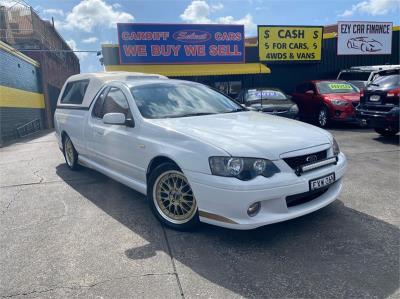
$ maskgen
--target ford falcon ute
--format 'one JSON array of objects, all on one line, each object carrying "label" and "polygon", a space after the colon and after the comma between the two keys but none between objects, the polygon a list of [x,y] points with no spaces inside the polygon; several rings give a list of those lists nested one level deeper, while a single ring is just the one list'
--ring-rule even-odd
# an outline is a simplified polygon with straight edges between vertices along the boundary
[{"label": "ford falcon ute", "polygon": [[204,85],[180,80],[173,80],[159,75],[126,73],[122,72],[74,75],[67,80],[60,94],[55,115],[55,128],[59,146],[65,157],[66,163],[71,170],[77,170],[82,165],[96,170],[146,195],[152,212],[163,223],[171,228],[183,230],[190,229],[202,222],[235,229],[250,229],[294,218],[316,211],[334,201],[340,193],[347,162],[337,143],[329,132],[311,125],[293,120],[248,110],[224,95]]}]

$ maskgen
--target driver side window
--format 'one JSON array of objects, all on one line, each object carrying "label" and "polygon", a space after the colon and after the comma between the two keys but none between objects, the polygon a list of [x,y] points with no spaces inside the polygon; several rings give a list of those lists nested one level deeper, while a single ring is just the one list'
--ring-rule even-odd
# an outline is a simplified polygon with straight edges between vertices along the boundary
[{"label": "driver side window", "polygon": [[111,87],[106,97],[105,96],[102,112],[103,116],[108,113],[123,113],[127,119],[130,115],[130,111],[127,99],[123,93],[120,89],[115,87]]},{"label": "driver side window", "polygon": [[304,93],[308,93],[307,94],[310,92],[313,92],[310,94],[314,94],[315,92],[315,88],[313,84],[312,83],[309,83],[305,84],[305,89]]},{"label": "driver side window", "polygon": [[125,96],[122,91],[118,88],[114,87],[107,87],[102,91],[97,100],[93,109],[93,117],[100,119],[102,119],[105,114],[110,113],[123,113],[126,118],[132,118],[129,107],[128,102]]},{"label": "driver side window", "polygon": [[103,90],[100,94],[97,99],[94,108],[93,106],[93,111],[92,113],[93,117],[100,119],[104,118],[102,112],[104,100],[106,95],[107,95],[109,88],[107,87],[103,89]]}]

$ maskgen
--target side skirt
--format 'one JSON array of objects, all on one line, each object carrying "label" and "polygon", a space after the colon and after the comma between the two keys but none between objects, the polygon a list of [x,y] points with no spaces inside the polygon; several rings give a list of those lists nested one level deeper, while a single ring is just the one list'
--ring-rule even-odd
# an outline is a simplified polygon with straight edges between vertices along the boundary
[{"label": "side skirt", "polygon": [[143,183],[133,180],[130,178],[122,175],[99,164],[83,156],[79,155],[78,158],[78,163],[82,165],[90,168],[100,172],[109,177],[135,190],[145,195],[147,194],[147,187],[145,183]]}]

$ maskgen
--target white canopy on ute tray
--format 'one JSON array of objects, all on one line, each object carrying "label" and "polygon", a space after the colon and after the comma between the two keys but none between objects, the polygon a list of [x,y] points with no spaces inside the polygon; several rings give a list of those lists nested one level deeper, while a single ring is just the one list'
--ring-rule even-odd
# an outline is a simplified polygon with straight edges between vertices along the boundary
[{"label": "white canopy on ute tray", "polygon": [[[63,87],[58,98],[57,106],[65,108],[78,106],[84,108],[88,108],[93,100],[97,93],[105,83],[110,82],[116,80],[131,80],[152,79],[150,78],[159,79],[168,79],[168,77],[156,74],[140,73],[134,72],[130,72],[119,71],[115,72],[108,72],[90,73],[86,73],[74,75],[68,78]],[[61,102],[62,97],[67,84],[71,82],[81,81],[84,80],[89,80],[83,99],[82,103],[78,104],[62,103]]]}]

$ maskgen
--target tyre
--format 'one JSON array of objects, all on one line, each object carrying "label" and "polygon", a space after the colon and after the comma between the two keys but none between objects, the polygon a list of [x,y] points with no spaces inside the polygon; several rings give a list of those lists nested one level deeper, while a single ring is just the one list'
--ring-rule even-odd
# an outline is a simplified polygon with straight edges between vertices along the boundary
[{"label": "tyre", "polygon": [[78,161],[78,154],[75,149],[71,140],[67,134],[64,139],[63,148],[63,152],[67,166],[72,170],[76,170],[79,168]]},{"label": "tyre", "polygon": [[329,123],[329,112],[327,107],[323,106],[323,108],[322,106],[318,112],[317,119],[318,126],[322,127],[326,127]]},{"label": "tyre", "polygon": [[362,43],[360,48],[362,52],[366,52],[368,50],[366,44],[363,43],[363,45]]},{"label": "tyre", "polygon": [[374,128],[375,131],[379,134],[383,136],[392,136],[396,135],[399,131],[398,127],[397,129],[396,129],[388,127],[386,128]]},{"label": "tyre", "polygon": [[186,178],[180,169],[175,164],[169,163],[164,163],[155,168],[149,176],[148,185],[148,197],[150,206],[152,211],[159,220],[168,227],[178,230],[189,230],[195,228],[199,223],[197,203],[192,190]]}]

